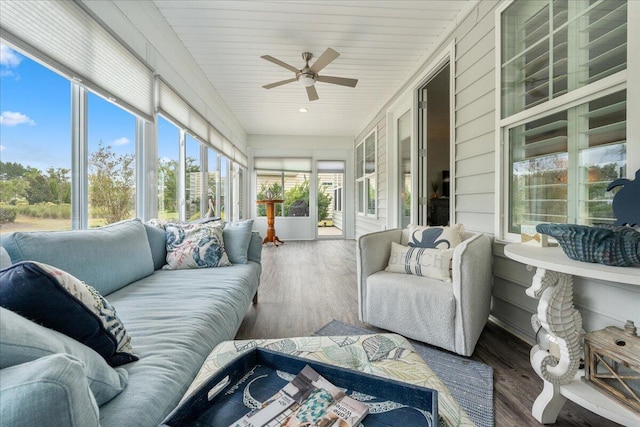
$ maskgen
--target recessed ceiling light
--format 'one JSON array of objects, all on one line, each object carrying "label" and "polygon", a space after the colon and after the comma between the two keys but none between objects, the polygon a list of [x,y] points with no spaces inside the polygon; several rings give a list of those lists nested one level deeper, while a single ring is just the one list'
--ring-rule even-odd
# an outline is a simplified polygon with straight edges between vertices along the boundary
[{"label": "recessed ceiling light", "polygon": [[299,112],[304,113],[308,112],[309,110],[306,108],[303,107],[299,109]]}]

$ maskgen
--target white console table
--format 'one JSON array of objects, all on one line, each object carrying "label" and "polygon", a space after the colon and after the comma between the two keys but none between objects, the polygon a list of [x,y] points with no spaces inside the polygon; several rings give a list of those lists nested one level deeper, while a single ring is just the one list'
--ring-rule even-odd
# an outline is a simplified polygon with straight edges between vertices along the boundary
[{"label": "white console table", "polygon": [[640,267],[616,267],[576,261],[567,257],[560,247],[539,247],[520,244],[510,244],[505,247],[504,252],[507,257],[537,269],[531,287],[526,290],[527,295],[539,300],[536,314],[532,315],[532,325],[536,331],[540,325],[547,331],[559,348],[559,354],[553,355],[538,344],[533,347],[530,354],[530,360],[533,368],[544,383],[543,390],[534,403],[531,414],[542,424],[553,424],[567,399],[572,401],[606,418],[626,426],[640,426],[640,415],[581,380],[585,373],[579,367],[580,358],[584,356],[580,342],[580,334],[582,327],[582,320],[580,314],[573,305],[573,276],[578,276],[633,285],[640,286]]}]

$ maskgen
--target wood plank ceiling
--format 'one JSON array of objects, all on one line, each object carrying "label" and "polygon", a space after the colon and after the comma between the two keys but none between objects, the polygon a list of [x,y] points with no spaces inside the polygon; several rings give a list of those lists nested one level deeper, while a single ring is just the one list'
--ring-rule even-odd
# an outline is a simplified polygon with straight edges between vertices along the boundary
[{"label": "wood plank ceiling", "polygon": [[[424,62],[439,40],[470,5],[468,0],[342,1],[335,0],[261,1],[208,1],[154,0],[156,5],[248,134],[303,135],[334,135],[355,136]],[[317,82],[316,87],[320,100],[309,101],[304,87],[296,82],[268,90],[261,87],[266,84],[294,77],[292,72],[260,58],[261,55],[271,55],[299,69],[305,65],[300,53],[307,51],[317,57],[329,46],[341,55],[319,74],[359,79],[357,86],[352,88]],[[309,113],[299,113],[301,107],[308,107]]]}]

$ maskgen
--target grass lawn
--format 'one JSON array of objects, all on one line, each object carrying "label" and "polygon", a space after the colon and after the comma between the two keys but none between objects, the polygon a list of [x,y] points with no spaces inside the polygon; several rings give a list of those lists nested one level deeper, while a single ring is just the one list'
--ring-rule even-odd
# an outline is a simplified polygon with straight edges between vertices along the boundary
[{"label": "grass lawn", "polygon": [[[65,219],[40,218],[18,215],[15,221],[11,223],[0,224],[0,234],[4,234],[17,231],[48,231],[71,230],[71,219]],[[106,224],[104,220],[99,218],[94,219],[89,219],[89,227],[98,227]]]}]

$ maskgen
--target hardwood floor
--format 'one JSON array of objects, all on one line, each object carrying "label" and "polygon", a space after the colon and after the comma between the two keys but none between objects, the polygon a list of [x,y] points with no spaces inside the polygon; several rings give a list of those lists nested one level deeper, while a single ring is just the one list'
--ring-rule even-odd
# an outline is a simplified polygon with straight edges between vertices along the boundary
[{"label": "hardwood floor", "polygon": [[[355,240],[320,240],[316,241],[289,241],[277,248],[270,244],[263,247],[262,258],[263,269],[258,303],[249,309],[237,335],[236,339],[289,337],[310,335],[333,319],[364,327],[370,327],[358,320],[356,277]],[[530,413],[533,402],[542,389],[542,382],[537,376],[529,363],[530,345],[492,323],[488,323],[476,347],[472,359],[486,363],[494,368],[494,402],[496,426],[541,426]],[[559,415],[555,426],[606,427],[617,425],[573,403],[568,401]]]}]

